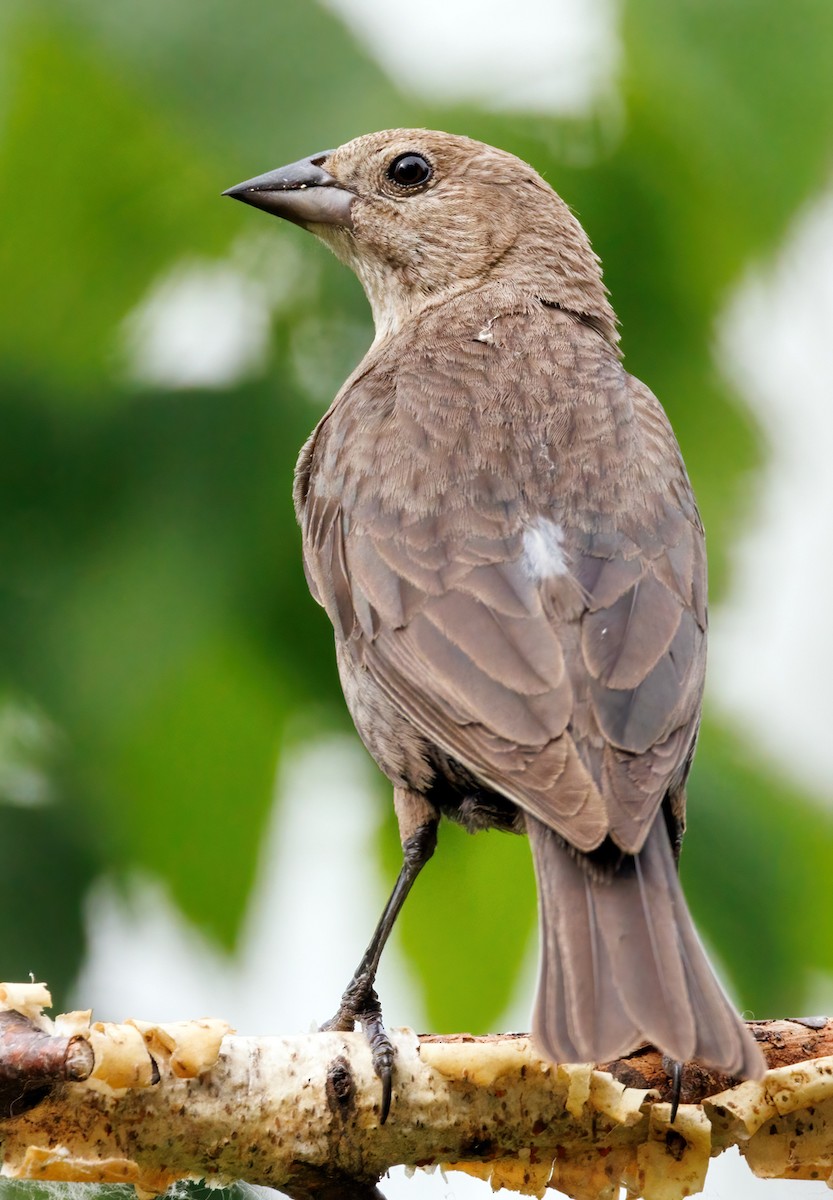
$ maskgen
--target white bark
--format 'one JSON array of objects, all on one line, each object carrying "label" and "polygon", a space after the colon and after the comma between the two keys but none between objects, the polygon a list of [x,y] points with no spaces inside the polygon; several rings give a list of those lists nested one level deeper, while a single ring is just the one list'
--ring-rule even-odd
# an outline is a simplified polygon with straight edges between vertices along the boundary
[{"label": "white bark", "polygon": [[[645,1088],[629,1088],[590,1066],[554,1066],[539,1058],[527,1037],[420,1039],[407,1030],[394,1031],[396,1055],[393,1104],[387,1125],[378,1125],[380,1087],[362,1034],[319,1033],[293,1037],[223,1037],[217,1024],[193,1022],[174,1026],[93,1026],[94,1072],[86,1082],[63,1083],[32,1110],[0,1120],[0,1159],[5,1177],[133,1183],[144,1193],[158,1193],[177,1179],[198,1178],[268,1185],[298,1197],[343,1198],[375,1195],[374,1184],[390,1166],[439,1164],[489,1178],[491,1182],[540,1196],[548,1185],[581,1200],[612,1200],[621,1183],[646,1200],[678,1200],[702,1189],[710,1157],[737,1144],[757,1174],[782,1178],[829,1178],[833,1170],[833,1056],[771,1069],[762,1083],[747,1083],[698,1103],[682,1105],[673,1128],[669,1126],[670,1107]],[[84,1019],[75,1018],[63,1030],[83,1037]],[[635,1072],[648,1058],[629,1059]]]}]

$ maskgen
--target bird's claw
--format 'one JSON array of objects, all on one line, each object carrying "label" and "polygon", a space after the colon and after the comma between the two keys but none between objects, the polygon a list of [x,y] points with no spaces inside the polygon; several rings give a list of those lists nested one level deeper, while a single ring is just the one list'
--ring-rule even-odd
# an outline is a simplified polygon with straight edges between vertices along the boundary
[{"label": "bird's claw", "polygon": [[321,1031],[349,1032],[354,1029],[356,1021],[360,1022],[370,1048],[374,1070],[382,1085],[382,1093],[380,1109],[380,1124],[385,1124],[390,1110],[392,1095],[392,1080],[395,1051],[393,1044],[383,1024],[381,1006],[376,993],[368,980],[360,978],[352,981],[343,995],[339,1008],[334,1017],[320,1026]]},{"label": "bird's claw", "polygon": [[662,1065],[671,1082],[671,1110],[669,1124],[674,1125],[681,1099],[681,1095],[683,1075],[683,1065],[681,1061],[672,1059],[668,1056],[662,1055]]},{"label": "bird's claw", "polygon": [[390,1110],[392,1094],[392,1078],[395,1049],[383,1023],[380,1005],[375,993],[371,991],[370,999],[371,1003],[358,1016],[370,1047],[374,1070],[382,1084],[382,1096],[380,1110],[380,1124],[385,1124]]}]

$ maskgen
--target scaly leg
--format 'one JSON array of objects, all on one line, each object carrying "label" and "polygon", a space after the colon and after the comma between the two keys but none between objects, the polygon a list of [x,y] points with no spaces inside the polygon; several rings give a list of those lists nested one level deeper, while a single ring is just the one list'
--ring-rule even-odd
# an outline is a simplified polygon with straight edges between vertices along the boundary
[{"label": "scaly leg", "polygon": [[403,849],[403,863],[395,885],[363,957],[342,997],[338,1010],[332,1019],[321,1026],[321,1030],[351,1031],[356,1021],[360,1021],[370,1046],[374,1069],[382,1084],[380,1123],[384,1124],[390,1111],[394,1049],[382,1020],[381,1008],[374,986],[380,958],[396,919],[421,869],[434,853],[437,837],[438,812],[426,799],[417,793],[396,789],[394,797]]}]

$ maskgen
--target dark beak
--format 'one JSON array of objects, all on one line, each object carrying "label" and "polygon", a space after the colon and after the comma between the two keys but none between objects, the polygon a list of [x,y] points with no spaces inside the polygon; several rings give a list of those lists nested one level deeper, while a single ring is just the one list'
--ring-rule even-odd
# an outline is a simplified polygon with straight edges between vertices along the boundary
[{"label": "dark beak", "polygon": [[336,180],[320,166],[333,151],[326,151],[243,182],[228,189],[223,194],[303,226],[325,224],[352,228],[351,209],[355,194],[339,186]]}]

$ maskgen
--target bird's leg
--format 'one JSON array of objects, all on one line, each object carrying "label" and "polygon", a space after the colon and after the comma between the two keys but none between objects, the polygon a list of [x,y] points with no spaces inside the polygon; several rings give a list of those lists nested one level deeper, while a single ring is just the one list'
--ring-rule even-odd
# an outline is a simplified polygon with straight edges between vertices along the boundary
[{"label": "bird's leg", "polygon": [[359,1020],[370,1045],[374,1069],[383,1084],[380,1123],[384,1124],[390,1108],[394,1051],[392,1043],[383,1025],[381,1008],[374,986],[380,958],[396,919],[419,872],[432,855],[436,845],[439,814],[435,807],[419,793],[397,788],[393,794],[403,852],[403,863],[395,885],[363,957],[342,997],[338,1010],[332,1019],[321,1026],[322,1030],[350,1031]]}]

